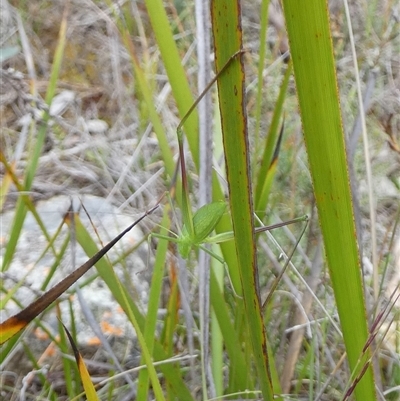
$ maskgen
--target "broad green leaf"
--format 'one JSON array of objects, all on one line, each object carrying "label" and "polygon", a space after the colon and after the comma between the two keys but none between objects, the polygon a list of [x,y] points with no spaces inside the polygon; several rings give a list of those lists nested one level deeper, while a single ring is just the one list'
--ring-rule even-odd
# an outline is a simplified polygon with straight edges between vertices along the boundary
[{"label": "broad green leaf", "polygon": [[[220,77],[218,81],[218,88],[226,166],[230,197],[230,206],[238,260],[238,266],[242,287],[244,303],[259,383],[265,400],[273,400],[273,393],[266,342],[266,335],[262,319],[258,289],[258,282],[257,261],[255,249],[255,240],[249,155],[247,132],[247,125],[246,108],[244,94],[244,70],[240,54]],[[214,0],[211,4],[215,54],[216,71],[220,71],[229,59],[242,48],[242,37],[240,7],[240,2],[231,0],[223,1]]]},{"label": "broad green leaf", "polygon": [[[304,138],[307,150],[320,223],[323,235],[326,255],[343,333],[350,368],[353,374],[359,373],[365,365],[370,354],[361,355],[368,336],[367,322],[361,277],[361,273],[346,157],[345,146],[329,22],[328,7],[326,1],[299,2],[294,0],[283,0],[298,97],[304,132]],[[360,401],[376,400],[372,370],[370,366],[356,387],[355,391],[356,399]]]},{"label": "broad green leaf", "polygon": [[249,371],[241,347],[239,336],[232,323],[230,317],[230,313],[222,292],[217,281],[216,273],[211,270],[211,283],[210,287],[212,307],[219,325],[230,361],[232,367],[231,371],[234,377],[229,378],[230,382],[234,383],[234,389],[250,389],[254,388],[254,383],[251,383],[252,376],[243,373]]}]

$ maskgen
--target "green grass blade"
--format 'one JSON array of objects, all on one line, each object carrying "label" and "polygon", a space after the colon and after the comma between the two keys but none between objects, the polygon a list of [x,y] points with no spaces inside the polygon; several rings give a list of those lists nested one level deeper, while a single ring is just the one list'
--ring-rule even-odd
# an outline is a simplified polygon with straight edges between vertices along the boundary
[{"label": "green grass blade", "polygon": [[274,151],[279,133],[279,125],[283,112],[283,104],[286,97],[287,89],[292,70],[292,63],[290,62],[287,67],[286,71],[280,90],[279,96],[274,108],[274,112],[265,145],[263,155],[261,159],[261,165],[258,172],[255,193],[255,210],[259,215],[261,219],[267,206],[268,200],[269,190],[267,182],[268,173],[273,157]]},{"label": "green grass blade", "polygon": [[[215,389],[216,396],[221,396],[224,392],[224,373],[223,371],[225,355],[224,350],[224,339],[222,331],[223,325],[218,324],[218,318],[215,310],[211,307],[210,320],[210,360]],[[224,281],[224,275],[225,273],[223,268],[218,261],[212,258],[210,268],[210,301],[214,298],[212,291],[212,280],[211,275],[214,275],[214,285],[217,290],[223,291]],[[217,305],[223,305],[228,308],[224,299],[222,296],[222,300]],[[219,248],[215,246],[211,249],[216,252],[220,252]],[[228,313],[228,322],[232,327],[231,320]]]},{"label": "green grass blade", "polygon": [[[75,378],[78,377],[76,370],[77,368],[75,364],[68,358],[62,357],[62,361],[65,381],[66,389],[69,399],[78,392],[76,387],[74,386]],[[58,331],[59,341],[56,343],[62,353],[63,354],[68,355],[69,351],[67,337],[63,328],[64,326],[60,320],[58,320]],[[62,318],[59,316],[60,311],[57,307],[58,319]]]},{"label": "green grass blade", "polygon": [[[18,178],[15,173],[13,168],[8,162],[3,152],[0,149],[0,162],[4,165],[6,172],[5,178],[0,186],[0,199],[2,199],[3,192],[3,185],[7,187],[8,178],[16,187],[19,192],[21,192],[20,197],[24,202],[28,210],[32,213],[43,233],[45,237],[51,245],[52,250],[55,255],[55,250],[52,241],[42,220],[37,212],[33,202],[28,195],[24,194],[24,189],[23,185],[19,182]],[[0,202],[0,211],[2,207]],[[4,194],[4,200],[5,198],[5,192]]]},{"label": "green grass blade", "polygon": [[212,308],[223,336],[225,347],[229,357],[230,363],[235,373],[232,377],[229,378],[230,382],[234,383],[233,388],[236,389],[252,389],[255,383],[251,383],[252,376],[249,374],[244,374],[249,372],[241,347],[240,340],[238,334],[235,330],[230,318],[230,313],[219,284],[217,278],[215,271],[212,270],[210,277],[210,297],[212,304]]},{"label": "green grass blade", "polygon": [[[182,65],[178,51],[168,20],[162,0],[146,0],[146,5],[156,39],[159,47],[169,80],[174,97],[176,101],[180,116],[183,118],[190,106],[194,101],[188,82],[186,78],[186,73]],[[199,162],[198,145],[198,118],[197,113],[195,110],[188,118],[184,125],[185,131],[189,144],[193,159],[197,167]]]},{"label": "green grass blade", "polygon": [[[6,197],[10,189],[12,182],[12,178],[11,174],[14,170],[14,166],[12,167],[10,166],[8,170],[6,166],[6,170],[0,183],[0,213],[3,209],[4,203],[5,203]],[[0,161],[6,160],[3,154],[2,149],[0,149]]]},{"label": "green grass blade", "polygon": [[[259,383],[265,400],[273,400],[273,393],[271,376],[269,371],[265,332],[261,314],[258,286],[257,262],[255,248],[253,212],[248,150],[247,123],[244,100],[244,68],[238,57],[218,80],[218,87],[228,184],[229,185],[231,213],[237,250],[239,272],[242,284],[244,301]],[[220,71],[228,59],[242,47],[242,38],[240,8],[240,2],[229,1],[212,1],[212,20],[214,39],[216,70]]]},{"label": "green grass blade", "polygon": [[[150,287],[149,301],[147,309],[147,315],[144,333],[145,340],[150,353],[153,354],[155,332],[157,320],[157,316],[163,281],[164,275],[164,267],[168,245],[168,241],[159,241],[156,257],[153,270],[151,286]],[[148,391],[149,375],[147,370],[144,369],[140,371],[139,376],[137,398],[139,400],[143,399],[144,401],[148,396]],[[164,216],[161,225],[162,228],[160,232],[161,235],[167,235],[170,223],[168,215],[169,210],[165,207],[164,212]],[[143,357],[140,364],[144,363]]]},{"label": "green grass blade", "polygon": [[[260,10],[261,19],[260,22],[260,31],[259,40],[260,45],[258,53],[259,60],[257,76],[258,80],[257,85],[256,108],[255,113],[255,120],[256,120],[254,137],[255,139],[255,149],[259,149],[260,131],[261,115],[263,100],[265,96],[265,93],[263,93],[264,80],[263,75],[265,65],[266,55],[267,34],[268,22],[269,0],[262,0]],[[254,158],[252,168],[254,172],[255,170],[254,165],[257,159]]]},{"label": "green grass blade", "polygon": [[[368,335],[360,266],[349,181],[335,69],[326,2],[322,0],[301,3],[291,0],[284,0],[284,8],[294,69],[296,85],[303,125],[305,142],[307,150],[321,227],[324,239],[326,255],[340,319],[350,367],[353,373],[363,366],[369,352],[358,366],[357,364]],[[376,400],[372,369],[369,368],[355,390],[357,400]]]},{"label": "green grass blade", "polygon": [[162,155],[165,167],[170,177],[174,176],[175,167],[175,163],[163,125],[154,104],[154,100],[143,70],[136,55],[136,53],[133,42],[130,36],[130,32],[126,29],[120,26],[120,31],[124,42],[130,56],[132,65],[139,88],[147,107],[150,119],[157,137]]},{"label": "green grass blade", "polygon": [[[170,177],[174,177],[175,164],[169,142],[162,123],[154,103],[153,95],[150,88],[152,87],[146,79],[146,75],[137,56],[137,50],[132,39],[133,32],[131,32],[132,26],[125,20],[121,20],[119,14],[115,13],[116,23],[125,46],[129,54],[134,73],[137,81],[139,91],[146,105],[149,117],[155,131],[159,145],[166,170]],[[180,185],[177,185],[177,189],[179,198],[180,200]]]}]

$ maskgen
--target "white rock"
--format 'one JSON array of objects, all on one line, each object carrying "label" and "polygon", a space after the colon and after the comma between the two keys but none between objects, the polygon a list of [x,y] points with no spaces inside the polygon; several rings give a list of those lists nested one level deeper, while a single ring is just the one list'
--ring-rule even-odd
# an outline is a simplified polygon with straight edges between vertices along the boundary
[{"label": "white rock", "polygon": [[65,90],[59,94],[54,97],[50,107],[50,115],[53,116],[61,116],[66,110],[73,102],[75,98],[75,94],[73,91]]},{"label": "white rock", "polygon": [[94,119],[86,121],[86,126],[88,131],[93,134],[99,134],[103,133],[108,130],[108,125],[105,121],[98,119]]}]

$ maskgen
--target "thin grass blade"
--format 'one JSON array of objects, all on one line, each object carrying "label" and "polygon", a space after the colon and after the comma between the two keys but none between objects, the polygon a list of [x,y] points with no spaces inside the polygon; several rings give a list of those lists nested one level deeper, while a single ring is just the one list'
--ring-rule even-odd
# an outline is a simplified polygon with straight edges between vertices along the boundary
[{"label": "thin grass blade", "polygon": [[84,362],[82,357],[70,333],[66,327],[63,323],[61,323],[67,335],[74,353],[75,359],[77,363],[81,378],[85,393],[88,401],[95,401],[99,400],[95,389],[92,383],[91,379]]},{"label": "thin grass blade", "polygon": [[277,138],[279,134],[279,123],[282,117],[283,111],[283,104],[286,97],[287,89],[292,70],[292,63],[289,62],[280,90],[277,102],[276,102],[272,119],[268,134],[265,143],[263,155],[260,161],[261,164],[257,176],[257,181],[255,191],[255,196],[254,200],[255,204],[255,210],[261,220],[268,203],[268,197],[272,180],[275,174],[273,173],[267,173],[271,165],[276,147]]},{"label": "thin grass blade", "polygon": [[[188,108],[194,101],[186,76],[186,73],[182,65],[177,46],[173,37],[164,6],[161,0],[146,0],[145,2],[153,29],[168,76],[181,118],[183,118],[188,110]],[[188,140],[193,159],[197,167],[199,162],[198,147],[198,118],[197,113],[195,110],[187,119],[184,125],[185,133]]]},{"label": "thin grass blade", "polygon": [[[146,322],[144,332],[144,336],[150,353],[152,354],[154,349],[154,342],[156,326],[157,321],[159,304],[164,276],[164,267],[168,245],[168,241],[159,241],[154,265],[150,290],[149,301],[147,311]],[[139,374],[137,397],[138,400],[142,399],[144,400],[148,398],[149,382],[149,374],[147,369],[142,369]],[[164,215],[161,225],[162,228],[159,234],[168,235],[168,230],[167,229],[170,225],[170,221],[168,215],[168,208],[165,208]],[[140,364],[144,363],[143,356]]]}]

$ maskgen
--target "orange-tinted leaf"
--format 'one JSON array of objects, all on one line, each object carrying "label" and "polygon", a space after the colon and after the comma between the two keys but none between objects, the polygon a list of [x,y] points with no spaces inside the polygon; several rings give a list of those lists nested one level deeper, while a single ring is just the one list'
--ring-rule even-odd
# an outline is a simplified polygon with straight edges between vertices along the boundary
[{"label": "orange-tinted leaf", "polygon": [[71,335],[65,325],[61,322],[65,330],[71,344],[74,354],[78,367],[85,393],[88,401],[95,401],[99,400],[88,371],[85,365],[82,357],[78,350],[78,349]]},{"label": "orange-tinted leaf", "polygon": [[0,344],[2,344],[6,341],[12,337],[25,327],[29,322],[25,321],[20,318],[16,317],[18,316],[13,316],[1,324],[0,325]]}]

